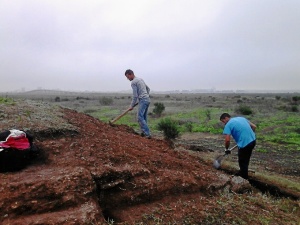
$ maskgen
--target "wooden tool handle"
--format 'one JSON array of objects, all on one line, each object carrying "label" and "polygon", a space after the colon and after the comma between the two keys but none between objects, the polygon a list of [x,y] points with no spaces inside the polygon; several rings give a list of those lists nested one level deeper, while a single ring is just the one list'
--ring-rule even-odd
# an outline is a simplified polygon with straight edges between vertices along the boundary
[{"label": "wooden tool handle", "polygon": [[127,110],[114,119],[109,122],[112,123],[113,123],[120,119],[122,117],[130,111],[128,108]]},{"label": "wooden tool handle", "polygon": [[[109,122],[112,124],[118,120],[130,111],[130,108],[129,108],[121,114],[119,116]],[[134,105],[134,107],[139,104],[137,103]]]}]

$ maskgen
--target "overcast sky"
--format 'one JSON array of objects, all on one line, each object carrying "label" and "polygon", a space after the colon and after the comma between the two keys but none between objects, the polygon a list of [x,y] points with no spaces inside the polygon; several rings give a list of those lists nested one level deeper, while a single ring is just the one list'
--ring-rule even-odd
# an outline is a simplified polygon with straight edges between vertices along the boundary
[{"label": "overcast sky", "polygon": [[97,91],[101,92],[130,90],[130,83],[124,75],[125,69],[132,69],[136,76],[143,78],[153,91],[198,89],[237,90],[300,90],[300,0],[294,0],[0,0],[0,92],[6,91],[44,89],[56,89],[74,91]]}]

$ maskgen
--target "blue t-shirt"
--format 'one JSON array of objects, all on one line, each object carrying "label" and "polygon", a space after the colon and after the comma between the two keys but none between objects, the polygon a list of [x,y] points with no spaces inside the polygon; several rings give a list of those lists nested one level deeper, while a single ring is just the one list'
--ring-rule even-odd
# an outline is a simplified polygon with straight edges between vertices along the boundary
[{"label": "blue t-shirt", "polygon": [[246,146],[253,141],[256,140],[256,136],[251,127],[248,120],[242,117],[233,117],[235,118],[230,118],[230,119],[225,126],[223,132],[223,134],[228,135],[232,135],[232,136],[236,142],[239,148],[242,148]]}]

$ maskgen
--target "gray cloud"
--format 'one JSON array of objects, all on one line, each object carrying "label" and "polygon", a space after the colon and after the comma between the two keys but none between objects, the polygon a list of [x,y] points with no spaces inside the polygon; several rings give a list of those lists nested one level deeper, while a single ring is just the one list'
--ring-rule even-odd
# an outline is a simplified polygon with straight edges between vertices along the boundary
[{"label": "gray cloud", "polygon": [[0,0],[0,58],[1,62],[0,73],[4,80],[0,84],[0,91],[12,91],[24,88],[28,90],[39,88],[90,91],[117,91],[131,89],[123,74],[126,69],[131,68],[150,85],[152,90],[163,90],[206,89],[210,88],[229,89],[299,90],[300,77],[299,54],[300,20],[299,16],[300,2],[295,0],[262,1],[254,0],[201,0],[176,0],[171,2],[167,0],[131,0],[125,1],[91,0],[87,1],[79,0],[37,0],[15,1]]}]

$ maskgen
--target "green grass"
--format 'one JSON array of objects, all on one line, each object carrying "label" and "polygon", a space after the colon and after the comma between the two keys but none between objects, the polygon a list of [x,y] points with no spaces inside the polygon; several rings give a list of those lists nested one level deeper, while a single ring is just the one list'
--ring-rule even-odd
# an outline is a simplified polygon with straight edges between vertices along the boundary
[{"label": "green grass", "polygon": [[[300,151],[300,128],[299,130],[300,118],[299,113],[287,112],[278,110],[267,113],[260,113],[258,110],[254,115],[244,116],[253,122],[257,125],[256,135],[259,141],[271,144],[283,145],[284,149],[291,150],[296,150]],[[186,109],[174,113],[170,112],[164,114],[159,118],[149,115],[148,123],[152,133],[158,132],[157,125],[161,119],[168,117],[178,121],[180,133],[189,132],[202,132],[216,134],[221,134],[223,130],[223,125],[219,120],[220,112],[227,111],[224,107],[224,109],[216,107],[199,107],[191,109],[184,108]],[[113,119],[123,112],[119,110],[113,109],[109,106],[103,107],[99,110],[98,110],[89,114],[105,122]],[[136,110],[130,112],[120,119],[116,124],[125,124],[134,128],[135,129],[140,129],[136,120]],[[265,152],[265,149],[260,151]]]},{"label": "green grass", "polygon": [[136,115],[135,117],[135,112],[134,114],[130,113],[128,114],[127,114],[121,118],[117,121],[116,120],[116,124],[125,124],[129,126],[135,128],[133,129],[137,129],[139,126],[136,120],[135,119]]},{"label": "green grass", "polygon": [[108,107],[104,106],[106,107],[102,107],[100,110],[92,111],[89,113],[88,114],[96,118],[97,118],[102,121],[107,122],[113,119],[118,116],[118,115],[122,113],[118,110],[114,109],[114,110],[107,106]]},{"label": "green grass", "polygon": [[171,118],[177,120],[181,126],[180,127],[180,132],[186,132],[188,128],[186,127],[188,126],[192,126],[192,132],[207,132],[211,133],[216,134],[222,133],[222,126],[219,120],[219,115],[220,109],[216,108],[196,108],[189,112],[187,112],[175,113],[170,116]]},{"label": "green grass", "polygon": [[12,98],[8,98],[0,97],[0,104],[14,104],[15,102]]},{"label": "green grass", "polygon": [[258,125],[257,134],[259,140],[272,143],[285,145],[293,149],[300,150],[300,135],[299,131],[300,117],[298,113],[283,112],[279,112],[266,117],[256,118],[256,124]]},{"label": "green grass", "polygon": [[256,148],[256,152],[267,153],[268,151],[268,150],[257,147]]}]

